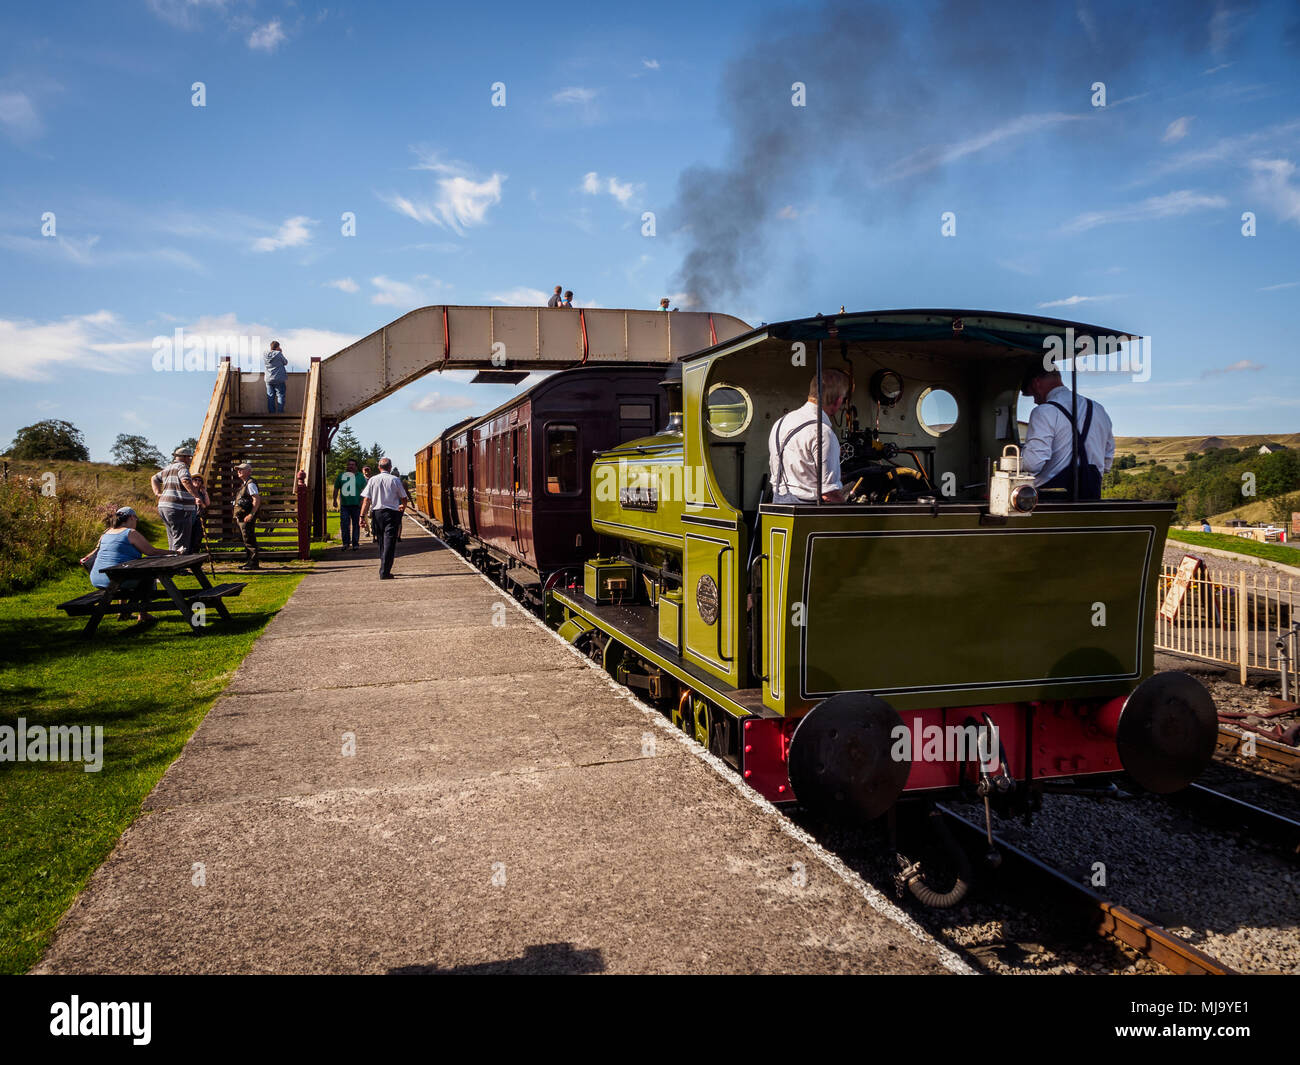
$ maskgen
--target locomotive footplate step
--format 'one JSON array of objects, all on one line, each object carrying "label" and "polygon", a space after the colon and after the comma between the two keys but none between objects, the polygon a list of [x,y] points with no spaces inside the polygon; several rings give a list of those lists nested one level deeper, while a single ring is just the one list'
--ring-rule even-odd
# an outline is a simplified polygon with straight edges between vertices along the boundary
[{"label": "locomotive footplate step", "polygon": [[35,971],[45,973],[326,972],[841,972],[940,973],[963,969],[959,961],[844,869],[820,858],[779,816],[705,761],[451,551],[408,523],[393,569],[399,580],[379,582],[376,559],[350,554],[318,562],[258,642],[68,914]]}]

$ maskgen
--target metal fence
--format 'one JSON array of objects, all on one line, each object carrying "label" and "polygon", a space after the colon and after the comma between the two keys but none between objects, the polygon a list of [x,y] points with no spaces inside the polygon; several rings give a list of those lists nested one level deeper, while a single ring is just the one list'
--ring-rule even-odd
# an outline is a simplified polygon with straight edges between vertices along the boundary
[{"label": "metal fence", "polygon": [[[1300,586],[1295,578],[1275,571],[1215,575],[1202,569],[1187,584],[1186,590],[1172,618],[1157,612],[1155,642],[1157,649],[1238,667],[1244,684],[1249,668],[1290,673],[1288,688],[1294,699],[1296,690],[1294,680],[1300,641],[1300,613],[1296,608]],[[1178,572],[1176,566],[1164,565],[1159,585],[1159,602],[1163,604]]]}]

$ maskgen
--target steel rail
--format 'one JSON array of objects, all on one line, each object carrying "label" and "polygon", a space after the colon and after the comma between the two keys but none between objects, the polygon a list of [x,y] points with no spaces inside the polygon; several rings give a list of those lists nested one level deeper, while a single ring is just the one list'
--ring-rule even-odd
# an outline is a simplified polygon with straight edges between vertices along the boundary
[{"label": "steel rail", "polygon": [[[1258,760],[1269,768],[1256,770],[1257,774],[1290,783],[1300,782],[1300,748],[1292,747],[1246,731],[1238,731],[1220,723],[1216,755],[1222,757],[1232,757],[1248,763]],[[1248,756],[1238,753],[1247,736],[1252,736],[1254,743],[1253,754]]]},{"label": "steel rail", "polygon": [[[1011,867],[1055,891],[1071,895],[1076,903],[1093,913],[1097,932],[1118,940],[1177,975],[1233,975],[1235,971],[1162,927],[1105,898],[1090,888],[1076,882],[1060,871],[995,835],[994,842],[1003,857],[1003,868]],[[986,831],[984,827],[939,804],[939,808],[955,828],[987,846]]]}]

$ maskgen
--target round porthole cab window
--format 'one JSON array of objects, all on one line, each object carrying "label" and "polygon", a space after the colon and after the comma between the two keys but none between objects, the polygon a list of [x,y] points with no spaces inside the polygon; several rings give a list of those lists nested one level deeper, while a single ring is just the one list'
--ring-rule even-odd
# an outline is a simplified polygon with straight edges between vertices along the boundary
[{"label": "round porthole cab window", "polygon": [[712,433],[725,438],[737,436],[746,430],[752,417],[753,410],[752,401],[743,388],[719,381],[708,389],[705,402],[707,422]]},{"label": "round porthole cab window", "polygon": [[938,437],[950,431],[958,420],[958,407],[955,397],[949,392],[941,388],[926,388],[919,394],[917,402],[917,416],[922,429],[931,436]]}]

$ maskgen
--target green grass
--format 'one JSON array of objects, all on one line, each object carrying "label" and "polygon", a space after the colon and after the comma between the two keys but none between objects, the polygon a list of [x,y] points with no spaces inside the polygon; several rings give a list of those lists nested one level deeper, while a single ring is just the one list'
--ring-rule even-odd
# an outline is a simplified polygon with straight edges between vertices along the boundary
[{"label": "green grass", "polygon": [[[14,726],[20,715],[30,725],[101,725],[104,731],[103,768],[87,774],[81,763],[0,762],[0,809],[4,810],[0,852],[0,973],[22,973],[39,959],[60,917],[142,808],[141,803],[179,753],[254,642],[309,569],[305,564],[300,572],[258,574],[239,597],[227,600],[234,621],[212,623],[206,635],[195,637],[175,614],[161,614],[158,626],[140,633],[126,631],[129,624],[106,617],[92,641],[77,639],[85,619],[70,618],[55,609],[58,603],[85,593],[90,587],[80,568],[29,591],[0,599],[0,725]],[[220,580],[245,579],[234,572]]]},{"label": "green grass", "polygon": [[1292,566],[1300,566],[1300,550],[1286,545],[1259,542],[1254,540],[1226,535],[1171,529],[1168,534],[1169,539],[1195,546],[1215,548],[1243,555],[1261,558]]}]

